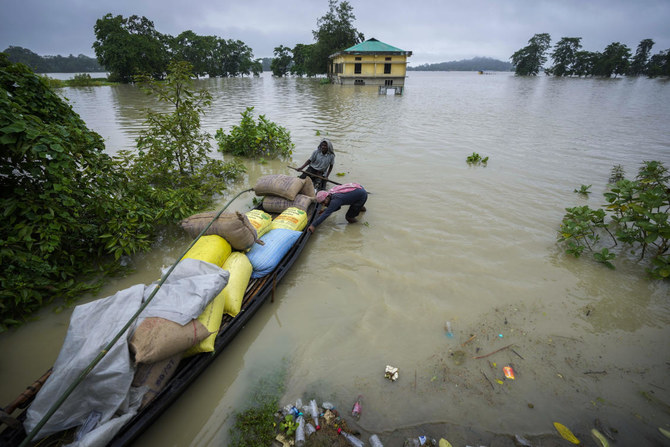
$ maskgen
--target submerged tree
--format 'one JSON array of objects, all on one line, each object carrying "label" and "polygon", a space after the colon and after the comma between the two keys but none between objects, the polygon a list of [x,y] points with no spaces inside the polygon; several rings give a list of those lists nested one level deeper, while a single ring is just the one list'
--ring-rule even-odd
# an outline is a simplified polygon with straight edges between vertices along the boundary
[{"label": "submerged tree", "polygon": [[521,76],[534,76],[538,74],[547,60],[546,52],[550,46],[551,36],[545,32],[541,34],[535,34],[529,41],[529,45],[519,50],[512,55],[511,59],[512,63],[515,67],[515,74]]},{"label": "submerged tree", "polygon": [[631,54],[630,49],[625,45],[618,42],[614,42],[607,46],[595,65],[593,72],[594,76],[608,77],[620,75],[624,75],[627,71],[630,63],[629,59]]},{"label": "submerged tree", "polygon": [[631,62],[627,75],[636,76],[644,74],[647,70],[647,66],[650,55],[654,42],[652,39],[645,39],[640,42],[637,48],[636,53]]},{"label": "submerged tree", "polygon": [[564,37],[554,46],[554,50],[551,54],[554,64],[551,68],[547,69],[547,73],[557,76],[570,76],[575,74],[575,67],[577,64],[577,54],[581,46],[581,38],[577,37]]},{"label": "submerged tree", "polygon": [[281,45],[274,48],[274,57],[271,63],[271,70],[274,76],[282,77],[288,74],[290,65],[292,61],[291,52],[290,48]]},{"label": "submerged tree", "polygon": [[355,18],[353,12],[353,8],[348,1],[329,0],[329,11],[323,16],[317,20],[318,29],[312,32],[316,42],[310,53],[309,64],[309,72],[316,74],[323,74],[327,73],[329,58],[331,54],[362,42],[365,39],[363,33],[359,32],[353,25]]},{"label": "submerged tree", "polygon": [[110,71],[110,80],[117,80],[123,82],[128,82],[132,81],[133,76],[139,73],[148,73],[156,79],[161,79],[167,67],[168,59],[168,53],[165,45],[167,37],[155,30],[153,22],[144,17],[133,15],[128,18],[120,16],[114,16],[110,13],[97,20],[94,29],[96,38],[93,47],[100,64]]},{"label": "submerged tree", "polygon": [[649,61],[647,69],[647,75],[652,78],[659,76],[670,76],[670,49],[664,50],[652,56]]}]

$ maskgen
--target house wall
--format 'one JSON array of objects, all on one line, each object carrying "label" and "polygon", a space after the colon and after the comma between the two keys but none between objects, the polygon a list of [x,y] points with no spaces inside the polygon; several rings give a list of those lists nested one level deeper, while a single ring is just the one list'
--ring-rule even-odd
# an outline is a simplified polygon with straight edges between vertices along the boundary
[{"label": "house wall", "polygon": [[[332,61],[333,69],[340,63],[342,68],[341,73],[334,69],[333,75],[343,77],[351,77],[358,76],[363,77],[396,78],[400,77],[404,78],[406,74],[407,55],[361,54],[358,55],[350,54],[336,56]],[[391,73],[384,73],[385,64],[391,64]],[[355,68],[357,63],[361,63],[361,73],[355,73]],[[390,60],[385,59],[390,58]]]}]

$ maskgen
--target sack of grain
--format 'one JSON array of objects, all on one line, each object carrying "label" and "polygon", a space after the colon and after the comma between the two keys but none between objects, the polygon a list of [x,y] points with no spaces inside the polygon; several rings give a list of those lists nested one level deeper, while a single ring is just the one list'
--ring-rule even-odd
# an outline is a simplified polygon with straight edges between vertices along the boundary
[{"label": "sack of grain", "polygon": [[304,186],[304,180],[297,177],[277,174],[278,175],[269,175],[263,176],[258,179],[254,187],[255,195],[262,196],[272,195],[282,197],[288,200],[294,200],[297,194],[301,191]]},{"label": "sack of grain", "polygon": [[313,198],[315,197],[315,192],[314,185],[312,180],[308,175],[304,180],[304,185],[300,193],[306,196]]},{"label": "sack of grain", "polygon": [[201,260],[221,267],[231,253],[231,245],[224,239],[220,236],[216,235],[208,235],[206,236],[202,236],[187,252],[184,256],[184,259],[188,258]]},{"label": "sack of grain", "polygon": [[270,229],[273,230],[278,228],[282,228],[297,231],[302,231],[305,227],[308,221],[307,214],[305,211],[296,207],[289,207],[273,220]]},{"label": "sack of grain", "polygon": [[158,317],[150,317],[143,320],[134,333],[129,342],[130,351],[134,353],[136,363],[155,363],[166,359],[176,354],[180,354],[208,337],[210,333],[204,325],[195,319],[183,326],[170,320]]},{"label": "sack of grain", "polygon": [[225,297],[224,312],[234,317],[240,312],[244,294],[249,283],[253,268],[246,255],[240,252],[233,252],[226,261],[222,268],[228,271],[230,275],[228,283],[221,293]]},{"label": "sack of grain", "polygon": [[178,365],[182,357],[181,354],[176,354],[159,362],[147,364],[139,364],[135,372],[132,384],[133,387],[147,386],[148,390],[143,397],[140,408],[143,408],[151,402],[167,384],[176,371]]},{"label": "sack of grain", "polygon": [[288,208],[293,207],[306,211],[313,202],[314,199],[302,194],[298,194],[294,200],[289,200],[276,196],[265,196],[263,200],[262,206],[265,211],[276,214],[281,213]]},{"label": "sack of grain", "polygon": [[[238,212],[224,212],[212,223],[205,233],[205,235],[216,235],[220,236],[230,243],[235,250],[245,250],[251,247],[258,239],[256,230],[247,217],[247,216]],[[219,212],[206,212],[194,215],[184,219],[181,223],[182,228],[194,239],[210,222]]]},{"label": "sack of grain", "polygon": [[272,221],[271,215],[259,209],[254,209],[247,212],[246,215],[250,222],[256,230],[257,236],[259,238],[265,234],[270,228]]}]

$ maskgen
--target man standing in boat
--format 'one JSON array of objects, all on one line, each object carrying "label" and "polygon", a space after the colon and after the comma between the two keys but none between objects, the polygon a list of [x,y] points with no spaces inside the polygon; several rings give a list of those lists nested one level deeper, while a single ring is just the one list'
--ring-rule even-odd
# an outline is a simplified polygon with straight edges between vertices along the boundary
[{"label": "man standing in boat", "polygon": [[322,208],[317,219],[307,229],[312,233],[315,231],[316,227],[322,223],[329,215],[338,210],[345,205],[350,205],[346,215],[347,222],[352,223],[358,222],[356,218],[360,213],[366,211],[365,205],[368,195],[367,191],[358,183],[347,183],[336,186],[327,191],[319,191],[316,195],[317,202],[322,204]]},{"label": "man standing in boat", "polygon": [[[312,154],[310,158],[300,167],[296,170],[303,173],[299,177],[303,179],[309,176],[312,180],[314,185],[317,190],[325,189],[326,185],[326,181],[318,177],[328,178],[333,168],[335,156],[332,143],[327,139],[323,139],[316,150]],[[304,167],[307,167],[307,170],[303,172]],[[315,174],[318,178],[309,174]]]}]

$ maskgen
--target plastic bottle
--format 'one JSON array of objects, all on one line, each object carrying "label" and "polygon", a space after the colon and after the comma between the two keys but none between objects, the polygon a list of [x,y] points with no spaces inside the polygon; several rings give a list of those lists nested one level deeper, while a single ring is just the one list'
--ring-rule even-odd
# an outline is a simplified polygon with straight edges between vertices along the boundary
[{"label": "plastic bottle", "polygon": [[445,328],[447,337],[449,338],[453,338],[454,335],[452,330],[451,323],[450,321],[446,321]]},{"label": "plastic bottle", "polygon": [[356,447],[364,447],[364,442],[351,434],[345,432],[338,428],[338,433],[339,433],[352,445]]},{"label": "plastic bottle", "polygon": [[376,434],[372,434],[369,439],[370,445],[372,447],[383,447],[383,445],[381,441],[377,435]]},{"label": "plastic bottle", "polygon": [[306,437],[312,436],[311,435],[316,432],[316,428],[311,423],[307,423],[305,429]]},{"label": "plastic bottle", "polygon": [[358,394],[358,397],[352,408],[352,413],[351,413],[354,418],[359,419],[361,414],[361,400],[362,396]]},{"label": "plastic bottle", "polygon": [[313,422],[316,428],[317,431],[321,428],[318,422],[318,416],[319,414],[317,404],[315,400],[311,400],[309,404],[311,416],[312,416]]},{"label": "plastic bottle", "polygon": [[304,445],[305,441],[305,424],[303,416],[298,416],[297,420],[298,426],[295,433],[295,445],[299,447]]}]

